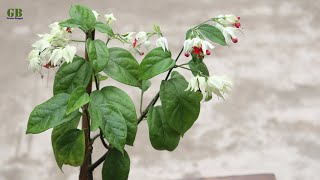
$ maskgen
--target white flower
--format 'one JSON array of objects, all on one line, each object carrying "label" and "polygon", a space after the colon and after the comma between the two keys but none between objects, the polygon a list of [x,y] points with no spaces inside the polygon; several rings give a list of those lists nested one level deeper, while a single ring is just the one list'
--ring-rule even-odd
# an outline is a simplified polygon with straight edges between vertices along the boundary
[{"label": "white flower", "polygon": [[35,72],[40,72],[41,68],[40,54],[40,51],[38,50],[32,50],[29,54],[27,60],[29,64],[29,69],[31,69]]},{"label": "white flower", "polygon": [[231,38],[234,43],[235,41],[235,44],[238,40],[236,36],[235,31],[239,29],[232,27],[225,27],[218,23],[216,23],[215,26],[216,27],[222,32],[226,40]]},{"label": "white flower", "polygon": [[184,41],[183,51],[186,52],[188,52],[192,50],[193,44],[192,45],[193,41],[190,39],[188,39]]},{"label": "white flower", "polygon": [[140,45],[144,42],[148,40],[147,33],[142,31],[138,33],[137,34],[135,38],[133,43],[133,47],[139,46]]},{"label": "white flower", "polygon": [[156,45],[157,47],[161,47],[164,51],[169,50],[168,45],[167,39],[165,37],[161,37],[156,40]]},{"label": "white flower", "polygon": [[67,32],[65,31],[63,32],[63,29],[59,24],[58,22],[55,22],[51,24],[48,26],[52,29],[50,33],[52,35],[55,37],[63,37],[64,33],[65,34],[64,32]]},{"label": "white flower", "polygon": [[205,77],[197,76],[192,78],[191,79],[187,88],[185,91],[189,91],[188,90],[196,92],[196,91],[200,90],[201,92],[204,96],[204,100],[208,101],[209,100],[213,97],[212,96],[213,93],[220,97],[224,99],[224,96],[222,96],[226,93],[227,95],[230,91],[232,86],[232,81],[228,78],[224,76],[210,76],[207,80]]},{"label": "white flower", "polygon": [[113,23],[111,22],[118,20],[114,17],[113,13],[109,14],[105,14],[105,16],[104,16],[106,20],[106,23],[110,25],[111,24]]},{"label": "white flower", "polygon": [[226,14],[228,15],[220,15],[216,17],[218,18],[217,21],[225,26],[232,26],[237,22],[239,21],[237,17],[236,16],[231,14]]},{"label": "white flower", "polygon": [[36,49],[37,50],[38,50],[42,51],[51,46],[50,42],[46,39],[41,39],[37,41],[33,44],[32,43],[32,47]]},{"label": "white flower", "polygon": [[202,77],[197,75],[196,77],[191,78],[191,80],[189,82],[187,89],[184,91],[188,91],[188,90],[196,92],[196,91],[200,90],[201,92],[205,92],[206,86],[207,88],[207,83],[205,77]]},{"label": "white flower", "polygon": [[51,64],[52,62],[54,66],[61,64],[61,63],[60,59],[61,60],[63,56],[63,50],[59,48],[60,49],[54,49],[50,57]]},{"label": "white flower", "polygon": [[148,40],[144,42],[144,45],[147,50],[148,50],[151,45],[151,41]]},{"label": "white flower", "polygon": [[211,76],[209,77],[207,83],[208,81],[208,87],[211,87],[207,90],[210,92],[210,91],[214,93],[218,96],[222,98],[224,98],[223,95],[224,94],[226,93],[227,94],[231,91],[232,83],[232,81],[228,78],[224,76],[218,76],[214,75],[216,76]]},{"label": "white flower", "polygon": [[63,49],[62,55],[66,62],[68,63],[72,62],[76,52],[76,47],[68,45]]},{"label": "white flower", "polygon": [[232,25],[238,21],[238,19],[235,15],[231,14],[227,14],[229,15],[225,15],[225,20],[230,24],[228,25]]},{"label": "white flower", "polygon": [[98,18],[100,15],[94,10],[92,10],[93,13],[96,19],[97,21],[98,19]]},{"label": "white flower", "polygon": [[204,55],[208,54],[207,51],[207,50],[215,48],[210,42],[203,40],[201,41],[201,45],[203,52]]}]

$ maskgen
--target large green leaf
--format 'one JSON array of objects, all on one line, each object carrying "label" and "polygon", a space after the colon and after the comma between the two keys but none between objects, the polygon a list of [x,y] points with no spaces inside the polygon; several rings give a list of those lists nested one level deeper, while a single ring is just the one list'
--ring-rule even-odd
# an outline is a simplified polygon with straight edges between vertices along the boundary
[{"label": "large green leaf", "polygon": [[[69,131],[69,130],[76,129],[78,125],[80,120],[80,116],[78,116],[72,120],[68,122],[66,122],[54,128],[53,129],[51,136],[53,150],[55,157],[57,163],[60,169],[62,168],[63,164],[69,164],[75,166],[77,166],[77,165],[73,163],[71,164],[71,162],[77,162],[81,161],[79,159],[83,158],[83,156],[81,156],[75,158],[80,158],[75,161],[74,160],[64,159],[62,154],[65,154],[65,152],[58,149],[57,148],[57,142],[58,142],[60,138],[64,138],[65,136],[63,135]],[[71,155],[70,157],[72,157]]]},{"label": "large green leaf", "polygon": [[65,164],[73,166],[78,166],[82,165],[85,155],[85,136],[84,131],[77,129],[72,129],[62,134],[64,135],[57,139],[55,149],[56,147],[56,154],[58,157],[59,161],[60,161],[58,165],[63,164]]},{"label": "large green leaf", "polygon": [[107,103],[106,99],[104,98],[104,94],[100,91],[94,91],[91,95],[91,101],[89,107],[89,112],[91,117],[92,125],[91,123],[92,129],[90,130],[94,130],[99,127],[101,128],[103,133],[108,141],[109,142],[117,149],[122,152],[126,142],[127,136],[127,127],[125,118],[122,115],[118,108],[112,105]]},{"label": "large green leaf", "polygon": [[74,90],[71,95],[67,106],[67,111],[66,113],[67,115],[77,110],[83,106],[84,105],[88,103],[89,103],[90,99],[88,92],[87,94],[85,88],[81,86],[80,86]]},{"label": "large green leaf", "polygon": [[69,12],[71,18],[80,21],[84,30],[87,31],[93,29],[96,22],[96,20],[95,16],[92,11],[92,10],[87,7],[80,5],[72,5]]},{"label": "large green leaf", "polygon": [[150,51],[143,59],[140,65],[139,72],[139,78],[142,80],[147,80],[153,77],[166,71],[167,71],[175,66],[175,62],[171,57],[171,52],[167,51],[162,51],[164,50],[160,47],[159,47]]},{"label": "large green leaf", "polygon": [[199,25],[198,29],[201,33],[201,34],[207,38],[211,41],[219,44],[225,46],[227,45],[226,42],[225,38],[222,32],[217,28],[211,25],[207,24],[204,24],[200,26]]},{"label": "large green leaf", "polygon": [[73,19],[70,19],[63,21],[59,23],[60,26],[65,27],[75,28],[76,27],[81,27],[82,25],[82,24],[79,20]]},{"label": "large green leaf", "polygon": [[101,93],[103,94],[105,104],[106,103],[112,105],[118,109],[126,121],[127,129],[127,135],[126,144],[131,145],[133,145],[136,136],[137,128],[137,118],[135,106],[129,95],[122,90],[116,87],[112,86],[108,86],[101,89]]},{"label": "large green leaf", "polygon": [[129,175],[130,169],[130,159],[128,154],[125,150],[124,153],[125,154],[122,154],[118,151],[114,149],[113,149],[109,151],[104,162],[102,170],[102,179],[105,180],[127,180]]},{"label": "large green leaf", "polygon": [[149,132],[149,137],[152,145],[155,149],[160,150],[165,150],[172,151],[177,147],[180,140],[180,134],[170,128],[167,123],[167,119],[164,116],[163,111],[161,106],[156,106],[158,107],[152,107],[149,111],[147,116],[148,120]]},{"label": "large green leaf", "polygon": [[105,68],[108,63],[109,59],[109,51],[106,45],[103,41],[99,40],[94,40],[88,39],[86,43],[89,59],[92,66],[95,71],[95,73],[97,73],[101,71]]},{"label": "large green leaf", "polygon": [[190,62],[189,60],[188,66],[190,67],[191,71],[194,76],[203,74],[204,75],[209,76],[209,72],[207,67],[204,62],[200,60],[196,61],[195,60],[191,60]]},{"label": "large green leaf", "polygon": [[182,135],[192,126],[198,117],[200,110],[200,103],[202,96],[200,92],[185,91],[188,84],[184,77],[177,72],[173,72],[170,80],[166,81],[162,81],[160,88],[160,98],[165,116],[170,127],[178,132]]},{"label": "large green leaf", "polygon": [[78,56],[74,58],[72,63],[66,64],[68,63],[64,63],[59,69],[56,74],[54,82],[53,89],[54,94],[65,93],[72,94],[73,90],[80,86],[82,86],[86,87],[91,80],[92,72],[92,68],[91,68],[89,63],[87,62],[82,58]]},{"label": "large green leaf", "polygon": [[66,116],[66,110],[70,95],[63,93],[54,96],[45,102],[35,107],[33,111],[31,113],[28,122],[27,130],[26,133],[30,133],[35,134],[40,133],[63,123],[69,121],[73,119],[80,114],[78,113],[80,112],[76,112],[69,114],[71,115]]},{"label": "large green leaf", "polygon": [[100,32],[103,33],[107,34],[108,36],[113,37],[115,35],[112,29],[109,25],[99,22],[98,21],[95,25],[95,29]]},{"label": "large green leaf", "polygon": [[110,60],[108,64],[104,70],[105,73],[112,78],[122,83],[133,86],[139,87],[142,85],[141,84],[138,79],[140,79],[138,77],[139,65],[137,61],[130,52],[124,49],[116,47],[114,47],[109,49],[110,55]]}]

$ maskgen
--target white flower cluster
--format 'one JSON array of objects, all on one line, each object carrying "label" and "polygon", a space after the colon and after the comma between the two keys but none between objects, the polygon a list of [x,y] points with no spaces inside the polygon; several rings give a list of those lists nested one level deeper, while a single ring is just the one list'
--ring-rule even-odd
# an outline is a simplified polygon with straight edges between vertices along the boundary
[{"label": "white flower cluster", "polygon": [[[144,55],[144,52],[140,51],[138,51],[138,48],[142,48],[143,45],[147,51],[150,47],[152,43],[151,42],[149,39],[150,37],[147,32],[141,31],[136,34],[135,32],[127,32],[126,34],[122,35],[122,39],[124,40],[132,46],[132,48],[140,53],[140,55]],[[163,37],[159,37],[156,41],[155,43],[156,47],[160,47],[164,50],[162,51],[169,51],[167,38]]]},{"label": "white flower cluster", "polygon": [[230,14],[228,15],[220,15],[215,18],[214,19],[215,22],[214,25],[216,27],[222,32],[226,40],[229,39],[231,39],[233,43],[237,43],[238,42],[238,38],[236,36],[235,31],[239,30],[241,27],[240,20],[240,16],[237,17],[237,16]]},{"label": "white flower cluster", "polygon": [[29,64],[29,68],[36,72],[40,72],[42,67],[46,67],[47,68],[59,65],[64,62],[71,63],[76,53],[76,47],[69,45],[72,29],[59,26],[58,21],[49,26],[51,30],[50,34],[40,34],[38,35],[41,39],[35,42],[32,46],[34,48],[29,54],[27,60]]},{"label": "white flower cluster", "polygon": [[208,77],[209,78],[203,77],[198,75],[198,76],[192,78],[189,82],[189,84],[186,90],[186,91],[190,90],[195,92],[200,90],[203,95],[204,95],[204,99],[208,100],[212,98],[212,95],[213,93],[220,97],[224,99],[224,94],[228,94],[231,90],[232,85],[232,81],[228,78],[224,76],[216,76],[216,75]]}]

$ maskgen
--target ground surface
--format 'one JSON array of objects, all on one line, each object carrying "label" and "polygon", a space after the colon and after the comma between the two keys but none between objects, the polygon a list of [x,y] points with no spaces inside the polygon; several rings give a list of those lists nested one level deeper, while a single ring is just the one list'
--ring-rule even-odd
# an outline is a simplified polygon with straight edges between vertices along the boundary
[{"label": "ground surface", "polygon": [[[183,42],[184,33],[189,27],[209,18],[222,13],[233,13],[241,16],[245,34],[239,36],[239,43],[228,48],[217,47],[210,58],[206,60],[212,73],[229,75],[234,81],[233,93],[224,101],[217,99],[203,105],[200,117],[194,126],[182,139],[178,148],[172,153],[155,151],[151,146],[148,137],[148,131],[145,121],[141,124],[134,148],[128,148],[132,163],[130,176],[130,180],[169,180],[198,177],[206,177],[258,173],[275,173],[278,180],[292,180],[317,179],[320,168],[320,125],[319,121],[320,113],[320,51],[320,40],[318,15],[320,10],[320,2],[308,0],[303,1],[297,0],[254,0],[233,1],[219,0],[215,1],[207,0],[189,1],[185,0],[165,1],[152,0],[118,1],[103,1],[80,1],[101,13],[114,13],[118,20],[114,27],[119,32],[149,30],[153,23],[160,24],[175,57]],[[72,180],[77,178],[77,169],[65,167],[63,175],[56,166],[51,149],[50,132],[35,136],[24,136],[28,116],[34,106],[51,97],[52,71],[49,78],[41,79],[27,70],[26,57],[31,48],[30,46],[37,38],[36,34],[49,31],[47,25],[54,21],[66,19],[71,2],[54,0],[24,2],[17,0],[1,0],[0,5],[0,47],[1,51],[0,82],[0,112],[1,116],[0,137],[1,148],[0,153],[0,180],[32,180],[36,179],[49,180],[63,179]],[[23,21],[6,20],[6,10],[13,7],[23,8]],[[157,86],[161,78],[154,79],[154,84],[146,94],[146,104],[157,91]],[[139,90],[122,85],[136,103],[138,101]],[[102,146],[95,146],[95,160],[103,153]],[[100,172],[95,173],[96,179],[100,179]],[[186,63],[186,58],[180,61]],[[185,75],[190,76],[186,71]],[[79,35],[79,39],[84,37]]]}]

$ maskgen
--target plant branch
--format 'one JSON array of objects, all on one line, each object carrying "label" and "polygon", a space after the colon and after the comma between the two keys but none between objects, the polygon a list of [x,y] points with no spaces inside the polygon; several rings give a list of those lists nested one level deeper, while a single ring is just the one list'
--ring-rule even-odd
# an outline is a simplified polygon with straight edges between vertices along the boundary
[{"label": "plant branch", "polygon": [[109,152],[108,150],[107,152],[94,163],[89,167],[89,171],[91,172],[103,162],[104,162],[104,161],[106,157]]},{"label": "plant branch", "polygon": [[[144,119],[148,112],[150,108],[150,107],[154,106],[157,101],[159,98],[160,92],[158,92],[148,105],[144,111],[142,113],[138,119],[138,124]],[[165,79],[163,80],[168,80],[171,73],[174,67],[172,68],[171,68],[167,74]],[[175,60],[175,62],[177,62],[183,51],[183,48],[182,48]]]},{"label": "plant branch", "polygon": [[101,128],[100,130],[100,139],[104,147],[109,150],[112,149],[105,141],[103,135]]},{"label": "plant branch", "polygon": [[101,134],[96,134],[95,136],[91,138],[91,142],[93,143],[100,135]]},{"label": "plant branch", "polygon": [[69,41],[74,42],[85,42],[87,41],[77,40],[72,39]]},{"label": "plant branch", "polygon": [[96,75],[94,75],[95,84],[96,86],[96,90],[99,90],[100,88],[100,86],[99,88],[100,84]]}]

